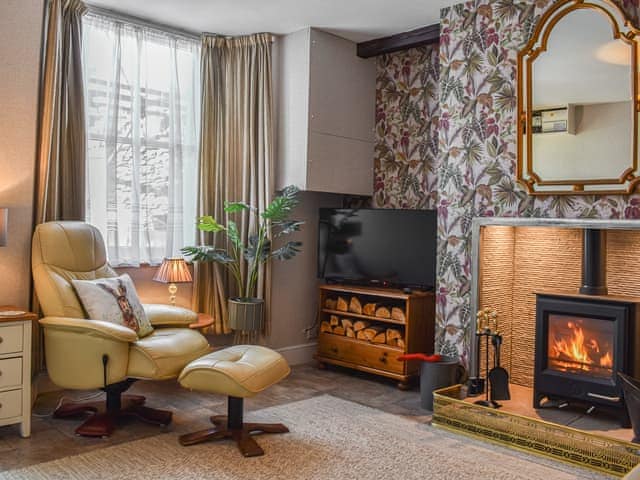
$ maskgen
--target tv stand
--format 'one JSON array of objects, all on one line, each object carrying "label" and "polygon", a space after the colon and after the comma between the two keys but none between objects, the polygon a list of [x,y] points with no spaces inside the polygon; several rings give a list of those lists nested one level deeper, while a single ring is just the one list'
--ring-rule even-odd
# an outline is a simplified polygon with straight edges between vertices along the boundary
[{"label": "tv stand", "polygon": [[407,293],[399,289],[339,284],[327,284],[319,287],[320,301],[319,308],[320,330],[318,337],[318,351],[316,357],[321,368],[331,364],[388,377],[398,381],[398,388],[407,389],[419,374],[420,362],[416,361],[406,362],[398,361],[397,357],[406,353],[433,353],[435,338],[435,297],[434,292],[414,291]]},{"label": "tv stand", "polygon": [[324,279],[327,285],[359,286],[365,288],[392,289],[405,292],[406,290],[426,292],[433,291],[433,287],[417,284],[400,284],[385,280],[378,280],[374,279],[370,280],[347,280],[340,278],[334,278],[328,277]]}]

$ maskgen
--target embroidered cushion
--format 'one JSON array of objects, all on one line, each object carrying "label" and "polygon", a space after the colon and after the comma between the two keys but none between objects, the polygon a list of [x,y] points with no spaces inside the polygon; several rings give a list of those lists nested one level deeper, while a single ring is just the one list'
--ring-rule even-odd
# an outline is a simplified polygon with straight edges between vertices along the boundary
[{"label": "embroidered cushion", "polygon": [[89,318],[93,320],[102,320],[122,325],[132,329],[137,333],[140,338],[152,333],[153,328],[146,315],[131,279],[126,273],[118,277],[104,278],[93,280],[72,280],[72,283]]}]

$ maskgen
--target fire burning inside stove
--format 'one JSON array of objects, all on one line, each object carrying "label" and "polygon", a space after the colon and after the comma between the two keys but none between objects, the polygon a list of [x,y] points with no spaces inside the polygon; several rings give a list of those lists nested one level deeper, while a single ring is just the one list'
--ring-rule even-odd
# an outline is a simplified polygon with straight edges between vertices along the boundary
[{"label": "fire burning inside stove", "polygon": [[585,317],[574,317],[565,315],[549,314],[548,344],[548,368],[561,372],[607,378],[613,376],[613,343],[614,339],[613,322]]}]

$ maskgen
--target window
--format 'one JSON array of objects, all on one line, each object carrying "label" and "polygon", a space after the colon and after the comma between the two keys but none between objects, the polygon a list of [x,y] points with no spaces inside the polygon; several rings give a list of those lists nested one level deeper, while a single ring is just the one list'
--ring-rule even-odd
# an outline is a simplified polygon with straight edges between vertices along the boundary
[{"label": "window", "polygon": [[87,146],[87,221],[99,228],[105,239],[110,263],[115,266],[136,266],[141,263],[158,264],[164,257],[177,254],[182,247],[195,242],[196,199],[199,115],[199,40],[98,16],[90,13],[83,18],[83,62],[85,87]]}]

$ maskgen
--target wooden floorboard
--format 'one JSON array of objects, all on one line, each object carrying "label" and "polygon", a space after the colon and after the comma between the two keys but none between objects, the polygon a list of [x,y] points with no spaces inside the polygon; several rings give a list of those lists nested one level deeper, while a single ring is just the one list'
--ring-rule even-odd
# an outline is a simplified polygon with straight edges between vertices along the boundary
[{"label": "wooden floorboard", "polygon": [[[82,420],[52,419],[50,414],[63,396],[71,398],[80,398],[97,392],[64,391],[41,395],[35,404],[31,439],[21,439],[17,426],[0,427],[0,471],[23,467],[160,434],[160,430],[156,427],[133,421],[121,426],[110,439],[100,439],[79,437],[73,432]],[[287,379],[244,403],[246,410],[250,411],[297,401],[324,394],[329,394],[376,408],[386,412],[406,416],[422,422],[430,420],[430,412],[419,408],[420,401],[417,388],[411,391],[400,391],[395,386],[395,382],[364,374],[333,367],[327,370],[319,370],[313,365],[295,366]],[[140,381],[131,388],[130,392],[147,396],[147,405],[174,411],[174,420],[170,431],[185,433],[210,426],[209,418],[212,414],[226,414],[226,399],[221,396],[203,394],[182,389],[175,381],[152,382]]]}]

